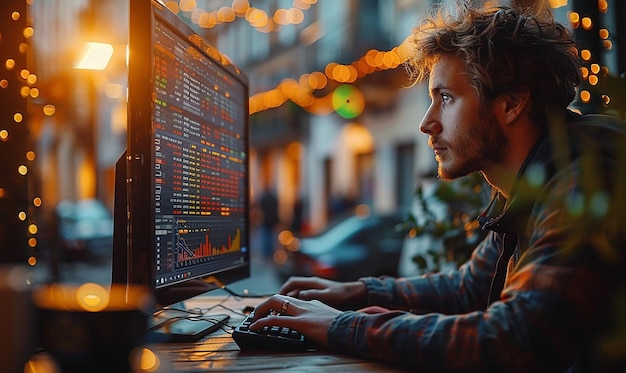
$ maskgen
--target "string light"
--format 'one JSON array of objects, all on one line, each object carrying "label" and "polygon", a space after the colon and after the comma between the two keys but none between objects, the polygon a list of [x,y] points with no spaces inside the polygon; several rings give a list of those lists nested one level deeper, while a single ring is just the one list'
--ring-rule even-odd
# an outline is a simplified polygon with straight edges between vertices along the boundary
[{"label": "string light", "polygon": [[[591,89],[580,89],[579,96],[581,102],[586,104],[592,102],[593,95],[602,87],[601,80],[610,74],[607,66],[601,66],[595,62],[599,57],[592,54],[589,49],[581,49],[580,56],[584,65],[581,69],[581,76],[588,85],[595,88]],[[568,18],[571,25],[575,29],[582,28],[583,32],[589,31],[596,32],[603,49],[607,51],[613,49],[613,44],[610,39],[610,31],[606,28],[598,28],[597,26],[601,24],[601,20],[595,20],[588,16],[581,17],[579,13],[573,11],[568,13]],[[607,12],[609,8],[609,0],[597,0],[598,13],[603,14]],[[610,96],[606,93],[600,93],[600,102],[607,106],[611,101]]]},{"label": "string light", "polygon": [[239,18],[245,19],[250,25],[259,31],[266,33],[279,30],[281,26],[293,24],[301,24],[304,20],[304,10],[308,10],[311,6],[317,3],[317,0],[294,0],[291,9],[279,8],[271,15],[264,10],[256,8],[251,6],[248,0],[234,0],[231,7],[222,7],[216,10],[208,11],[198,7],[195,0],[182,0],[178,1],[168,1],[164,4],[174,13],[184,12],[190,14],[190,18],[192,22],[202,28],[210,29],[218,25],[232,22]]},{"label": "string light", "polygon": [[346,83],[351,84],[364,77],[375,72],[397,68],[407,60],[410,52],[410,42],[408,37],[399,45],[388,51],[370,50],[359,59],[347,65],[343,65],[333,62],[327,64],[323,73],[318,71],[302,75],[297,81],[293,79],[285,79],[272,90],[255,94],[250,99],[250,114],[277,107],[289,100],[300,106],[312,114],[321,115],[326,115],[334,111],[332,99],[333,91],[321,97],[314,96],[314,91],[325,88],[329,79],[338,83]]},{"label": "string light", "polygon": [[[36,158],[36,152],[29,149],[28,120],[27,110],[28,100],[39,96],[39,91],[35,86],[39,78],[27,68],[28,40],[33,37],[35,30],[28,23],[33,22],[26,15],[30,0],[23,2],[14,2],[7,7],[3,7],[2,19],[7,19],[11,21],[0,23],[0,67],[0,95],[5,105],[0,111],[2,124],[0,128],[0,167],[3,176],[0,182],[0,203],[5,211],[11,212],[3,215],[0,229],[11,229],[10,235],[0,234],[0,236],[13,237],[11,243],[14,247],[6,258],[10,261],[17,260],[19,255],[26,254],[20,259],[32,266],[37,265],[37,258],[30,251],[36,248],[38,244],[37,236],[40,230],[31,209],[42,206],[41,197],[36,197],[31,204],[20,205],[21,201],[30,201],[29,179],[32,173],[32,164]],[[6,244],[3,240],[0,245]]]},{"label": "string light", "polygon": [[[253,95],[250,99],[250,114],[277,107],[289,100],[300,106],[312,114],[325,115],[333,111],[332,92],[320,97],[313,94],[317,90],[325,89],[329,80],[339,83],[354,83],[360,78],[378,71],[396,68],[407,60],[409,51],[409,43],[406,39],[403,43],[389,51],[370,50],[364,56],[348,65],[343,65],[333,62],[327,64],[323,72],[318,71],[301,75],[297,81],[293,79],[286,79],[282,81],[273,89]],[[232,8],[239,17],[245,12],[247,20],[253,25],[258,25],[265,20],[264,12],[250,7],[247,1],[239,1],[235,0]],[[608,69],[600,66],[596,63],[591,63],[590,68],[583,66],[580,71],[583,79],[593,86],[598,85],[600,77],[608,75]],[[596,23],[589,16],[581,17],[578,12],[572,11],[568,13],[569,22],[574,29],[581,27],[585,30],[593,30]],[[612,48],[612,42],[608,39],[610,34],[608,30],[603,28],[598,31],[604,47],[607,50]],[[594,57],[589,49],[581,49],[580,56],[584,62],[591,62]],[[588,103],[591,99],[591,93],[587,90],[580,90],[580,96],[582,103]],[[550,0],[549,5],[553,8],[557,8],[567,5],[567,0]],[[608,9],[608,1],[600,0],[597,6],[601,13],[606,13]],[[281,18],[284,10],[275,11],[275,17]],[[610,102],[608,95],[604,95],[603,102]]]}]

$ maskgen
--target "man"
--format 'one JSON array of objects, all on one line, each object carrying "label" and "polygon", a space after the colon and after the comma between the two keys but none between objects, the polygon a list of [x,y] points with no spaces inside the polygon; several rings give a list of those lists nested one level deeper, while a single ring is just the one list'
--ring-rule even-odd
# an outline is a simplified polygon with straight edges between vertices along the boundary
[{"label": "man", "polygon": [[573,42],[566,28],[554,22],[548,10],[511,8],[471,9],[461,6],[449,14],[441,7],[414,32],[415,53],[410,63],[417,82],[427,78],[431,104],[420,125],[434,151],[441,179],[453,179],[479,170],[495,190],[491,205],[479,219],[489,234],[459,271],[406,279],[366,278],[345,284],[316,278],[289,278],[278,294],[256,307],[254,330],[273,324],[297,329],[321,346],[374,359],[407,365],[418,371],[588,371],[594,362],[591,356],[600,320],[610,314],[610,302],[621,277],[624,219],[624,166],[618,164],[625,131],[621,122],[606,116],[582,116],[567,110],[579,80],[579,67]]}]

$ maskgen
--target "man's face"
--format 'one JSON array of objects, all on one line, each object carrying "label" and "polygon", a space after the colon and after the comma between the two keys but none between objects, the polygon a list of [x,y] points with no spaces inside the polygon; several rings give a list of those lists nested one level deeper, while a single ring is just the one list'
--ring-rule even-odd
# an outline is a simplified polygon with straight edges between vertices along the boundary
[{"label": "man's face", "polygon": [[429,94],[431,98],[431,104],[420,125],[420,130],[429,136],[429,145],[433,148],[438,165],[438,172],[440,177],[445,180],[450,180],[467,175],[475,171],[482,171],[489,167],[502,161],[507,144],[507,139],[495,119],[490,105],[481,105],[479,97],[476,91],[471,85],[463,63],[460,58],[453,56],[443,56],[434,66],[431,72],[429,80]]}]

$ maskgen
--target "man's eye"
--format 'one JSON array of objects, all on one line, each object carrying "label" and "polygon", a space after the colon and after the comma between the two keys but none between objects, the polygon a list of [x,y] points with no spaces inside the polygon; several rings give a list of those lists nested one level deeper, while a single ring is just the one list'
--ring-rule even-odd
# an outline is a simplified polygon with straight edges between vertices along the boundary
[{"label": "man's eye", "polygon": [[444,104],[449,102],[450,100],[451,102],[452,97],[449,95],[445,93],[442,93],[441,95],[441,99]]}]

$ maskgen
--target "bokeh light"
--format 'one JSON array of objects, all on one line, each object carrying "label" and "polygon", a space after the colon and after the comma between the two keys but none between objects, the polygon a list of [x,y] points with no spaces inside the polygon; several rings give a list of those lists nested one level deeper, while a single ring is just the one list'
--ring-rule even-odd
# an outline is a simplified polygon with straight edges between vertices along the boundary
[{"label": "bokeh light", "polygon": [[333,92],[332,97],[332,102],[334,110],[343,118],[350,119],[357,117],[363,112],[365,105],[365,100],[362,92],[357,87],[347,84],[338,86]]}]

